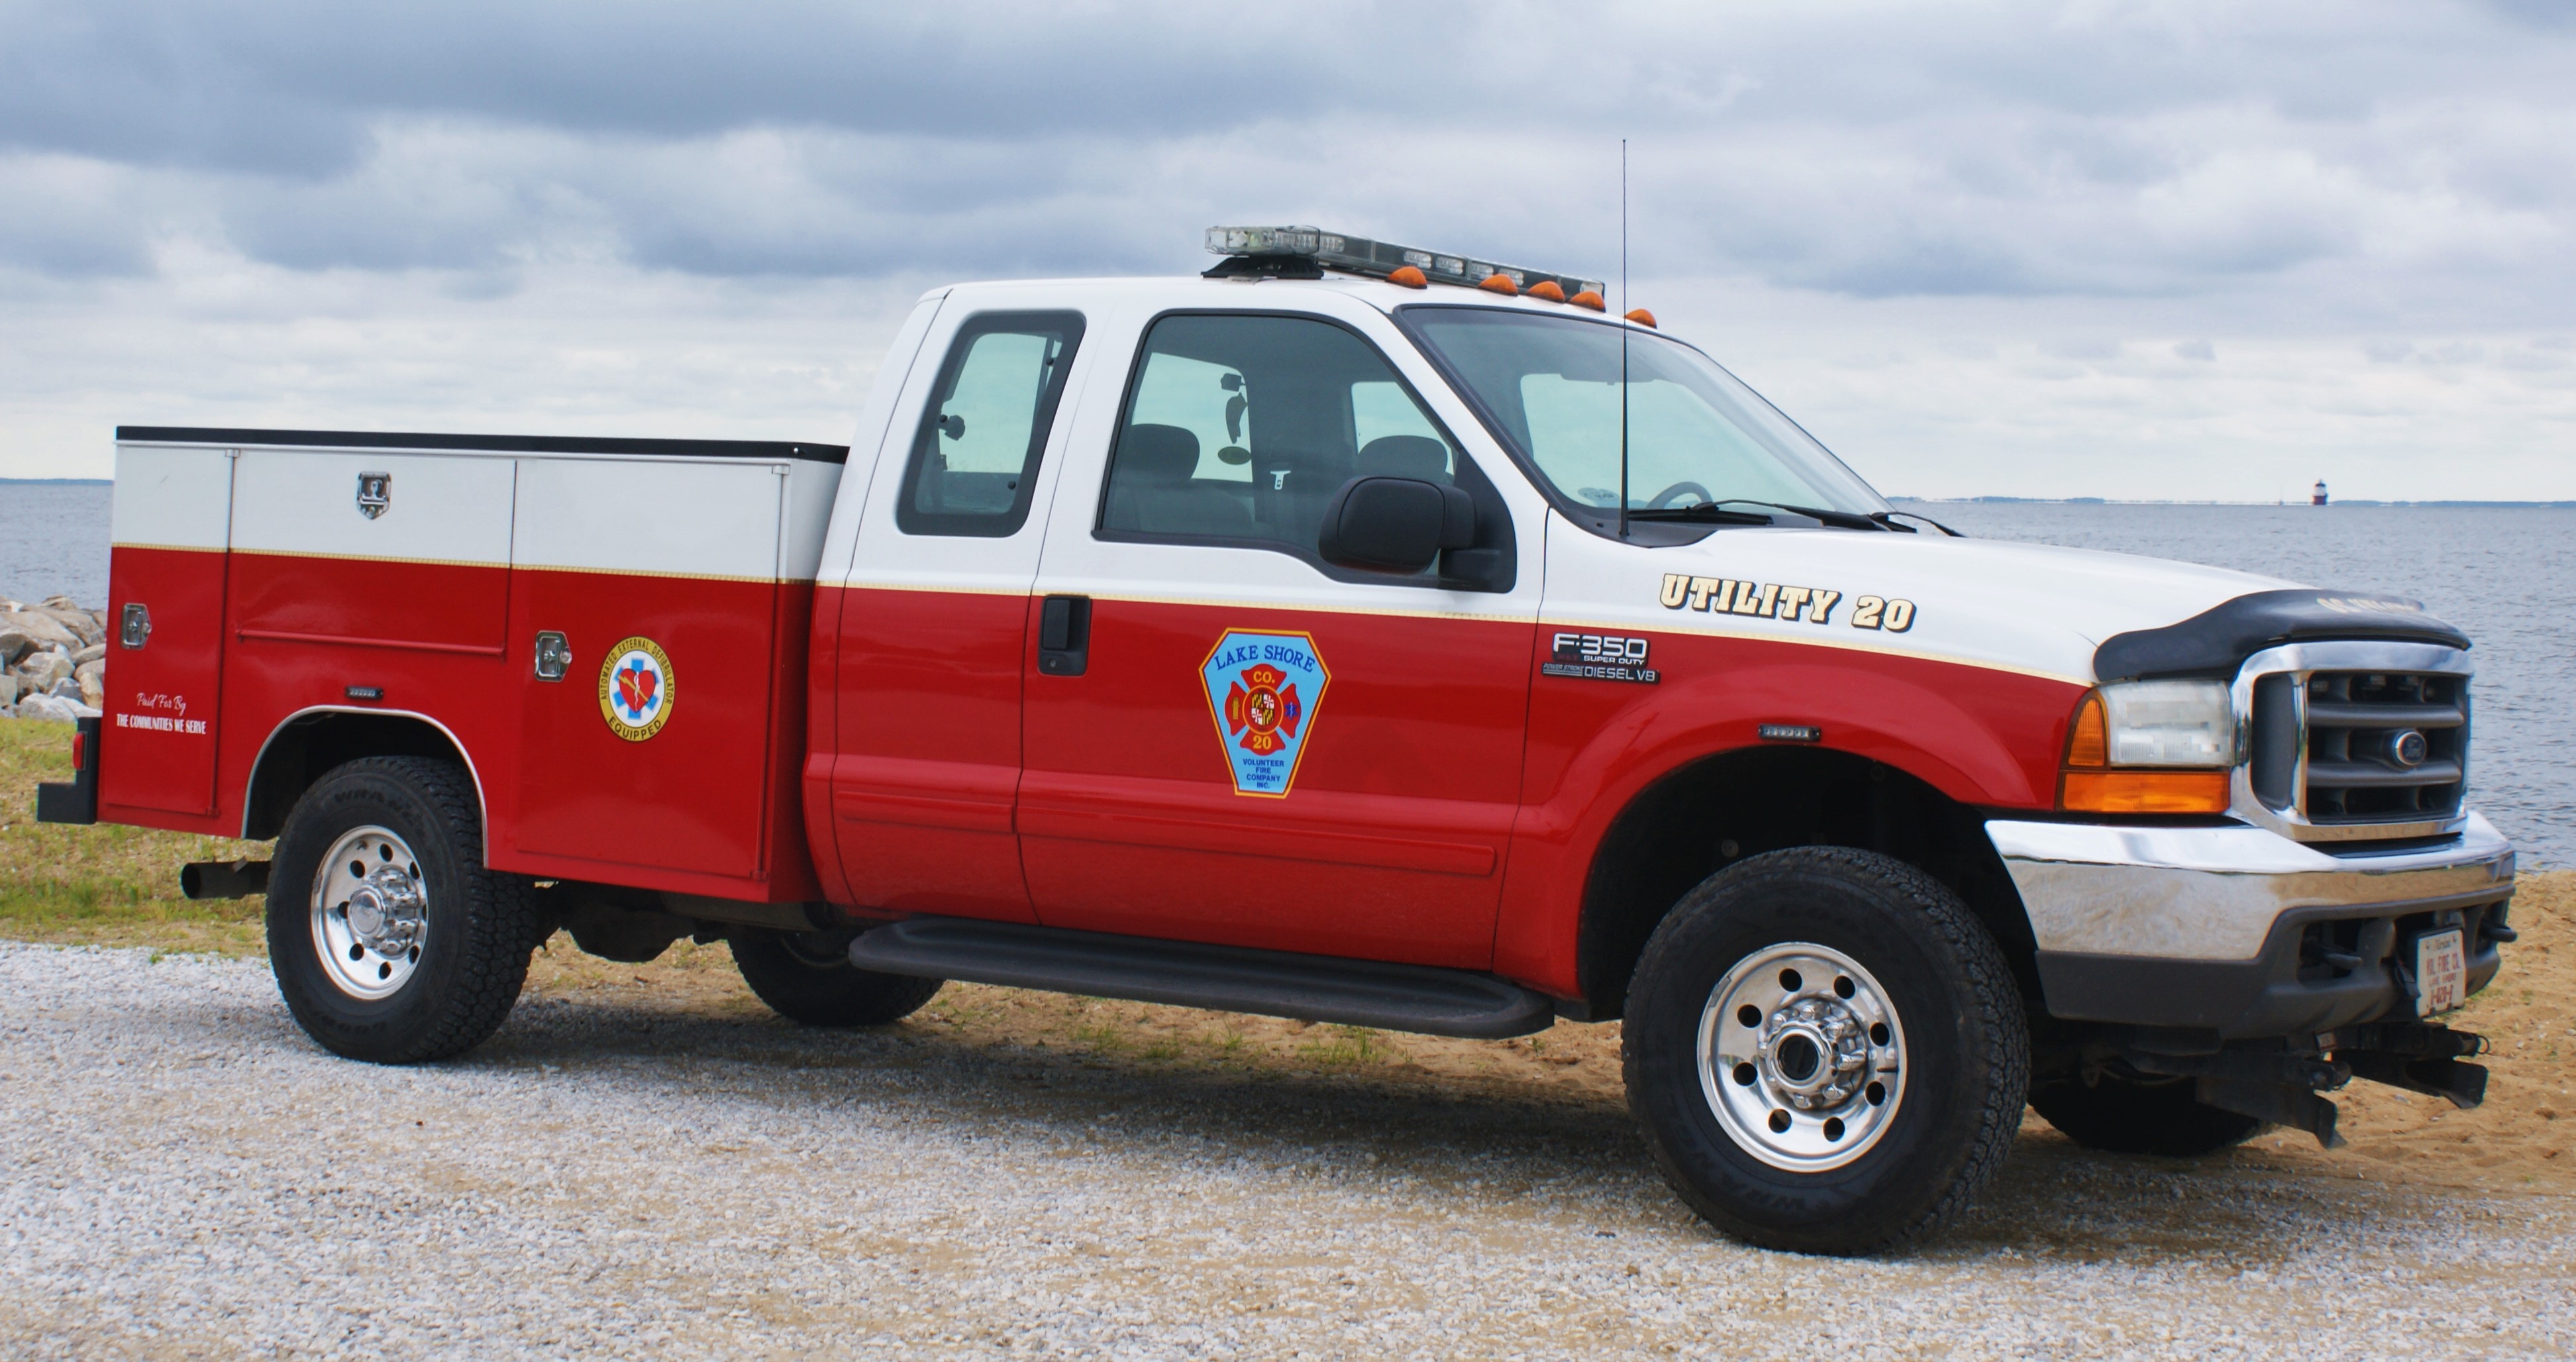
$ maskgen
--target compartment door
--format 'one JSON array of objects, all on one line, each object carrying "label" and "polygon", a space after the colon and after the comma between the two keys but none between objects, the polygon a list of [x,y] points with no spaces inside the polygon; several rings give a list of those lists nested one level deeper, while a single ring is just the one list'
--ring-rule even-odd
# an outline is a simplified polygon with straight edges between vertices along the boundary
[{"label": "compartment door", "polygon": [[[215,813],[218,701],[226,632],[224,616],[233,459],[221,449],[128,447],[118,450],[112,516],[111,585],[106,617],[107,641],[100,798],[103,806],[147,809],[200,816]],[[129,647],[121,639],[121,620],[129,607],[141,607],[150,630]]]},{"label": "compartment door", "polygon": [[[519,853],[600,863],[602,879],[620,866],[746,878],[765,877],[765,829],[776,812],[766,774],[781,648],[780,547],[787,481],[785,466],[764,461],[532,458],[521,460],[513,552],[511,668],[522,702],[518,811],[507,832]],[[539,668],[539,636],[560,636],[568,661]]]}]

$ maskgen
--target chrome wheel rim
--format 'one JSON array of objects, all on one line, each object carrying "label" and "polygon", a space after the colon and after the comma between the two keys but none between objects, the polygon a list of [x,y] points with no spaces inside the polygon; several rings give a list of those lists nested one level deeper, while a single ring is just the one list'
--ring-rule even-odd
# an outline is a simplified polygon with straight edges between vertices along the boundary
[{"label": "chrome wheel rim", "polygon": [[370,825],[349,830],[336,839],[315,873],[310,906],[313,943],[328,978],[342,993],[361,1000],[378,1000],[399,992],[417,968],[427,933],[428,902],[417,859],[401,836],[384,827]]},{"label": "chrome wheel rim", "polygon": [[1905,1080],[1903,1027],[1886,993],[1871,974],[1846,954],[1814,943],[1782,943],[1741,959],[1712,989],[1700,1024],[1697,1050],[1703,1093],[1725,1133],[1744,1151],[1772,1167],[1795,1172],[1824,1172],[1854,1162],[1885,1136],[1900,1106]]}]

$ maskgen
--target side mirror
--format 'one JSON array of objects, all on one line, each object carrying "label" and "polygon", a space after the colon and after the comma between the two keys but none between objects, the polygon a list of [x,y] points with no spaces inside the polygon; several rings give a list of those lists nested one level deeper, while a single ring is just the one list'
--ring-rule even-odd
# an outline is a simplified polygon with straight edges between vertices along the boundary
[{"label": "side mirror", "polygon": [[1463,489],[1414,479],[1391,477],[1357,477],[1339,487],[1324,509],[1318,551],[1328,563],[1374,571],[1409,575],[1430,568],[1443,550],[1468,548],[1474,543],[1475,515],[1473,500]]}]

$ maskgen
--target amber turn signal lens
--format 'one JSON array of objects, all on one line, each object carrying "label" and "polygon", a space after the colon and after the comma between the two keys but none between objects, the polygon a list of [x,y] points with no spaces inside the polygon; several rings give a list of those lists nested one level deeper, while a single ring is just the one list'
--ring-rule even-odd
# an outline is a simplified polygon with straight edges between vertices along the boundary
[{"label": "amber turn signal lens", "polygon": [[1499,272],[1488,277],[1478,285],[1480,289],[1510,296],[1519,294],[1519,288],[1509,277]]},{"label": "amber turn signal lens", "polygon": [[1386,276],[1388,282],[1404,287],[1415,289],[1427,289],[1427,277],[1423,271],[1416,266],[1406,265],[1395,269]]},{"label": "amber turn signal lens", "polygon": [[1567,300],[1562,287],[1552,280],[1543,280],[1527,289],[1528,296],[1553,303],[1560,303]]},{"label": "amber turn signal lens", "polygon": [[2098,694],[2088,694],[2080,707],[2075,719],[2066,752],[2065,765],[2072,767],[2100,768],[2108,765],[2106,725],[2103,704]]},{"label": "amber turn signal lens", "polygon": [[1567,300],[1571,304],[1599,312],[1606,312],[1606,302],[1599,293],[1587,289],[1577,293]]},{"label": "amber turn signal lens", "polygon": [[1657,328],[1657,323],[1655,317],[1651,312],[1643,308],[1638,308],[1625,313],[1625,320],[1650,328]]},{"label": "amber turn signal lens", "polygon": [[2066,771],[2059,805],[2064,810],[2122,814],[2214,814],[2227,812],[2230,806],[2229,776],[2227,772],[2117,771]]}]

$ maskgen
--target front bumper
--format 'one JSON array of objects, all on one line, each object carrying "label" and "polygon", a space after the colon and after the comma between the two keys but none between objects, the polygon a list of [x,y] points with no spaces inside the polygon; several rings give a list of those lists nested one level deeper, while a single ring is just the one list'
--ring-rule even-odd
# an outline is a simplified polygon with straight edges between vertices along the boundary
[{"label": "front bumper", "polygon": [[2516,865],[2513,849],[2483,817],[2471,813],[2458,836],[2397,851],[2327,850],[2251,826],[2153,827],[2005,820],[1989,821],[1986,830],[2019,890],[2038,947],[2037,966],[2047,1011],[2059,1018],[2212,1031],[2224,1038],[2297,1035],[2414,1013],[2413,941],[2424,932],[2463,927],[2472,993],[2494,977]]}]

